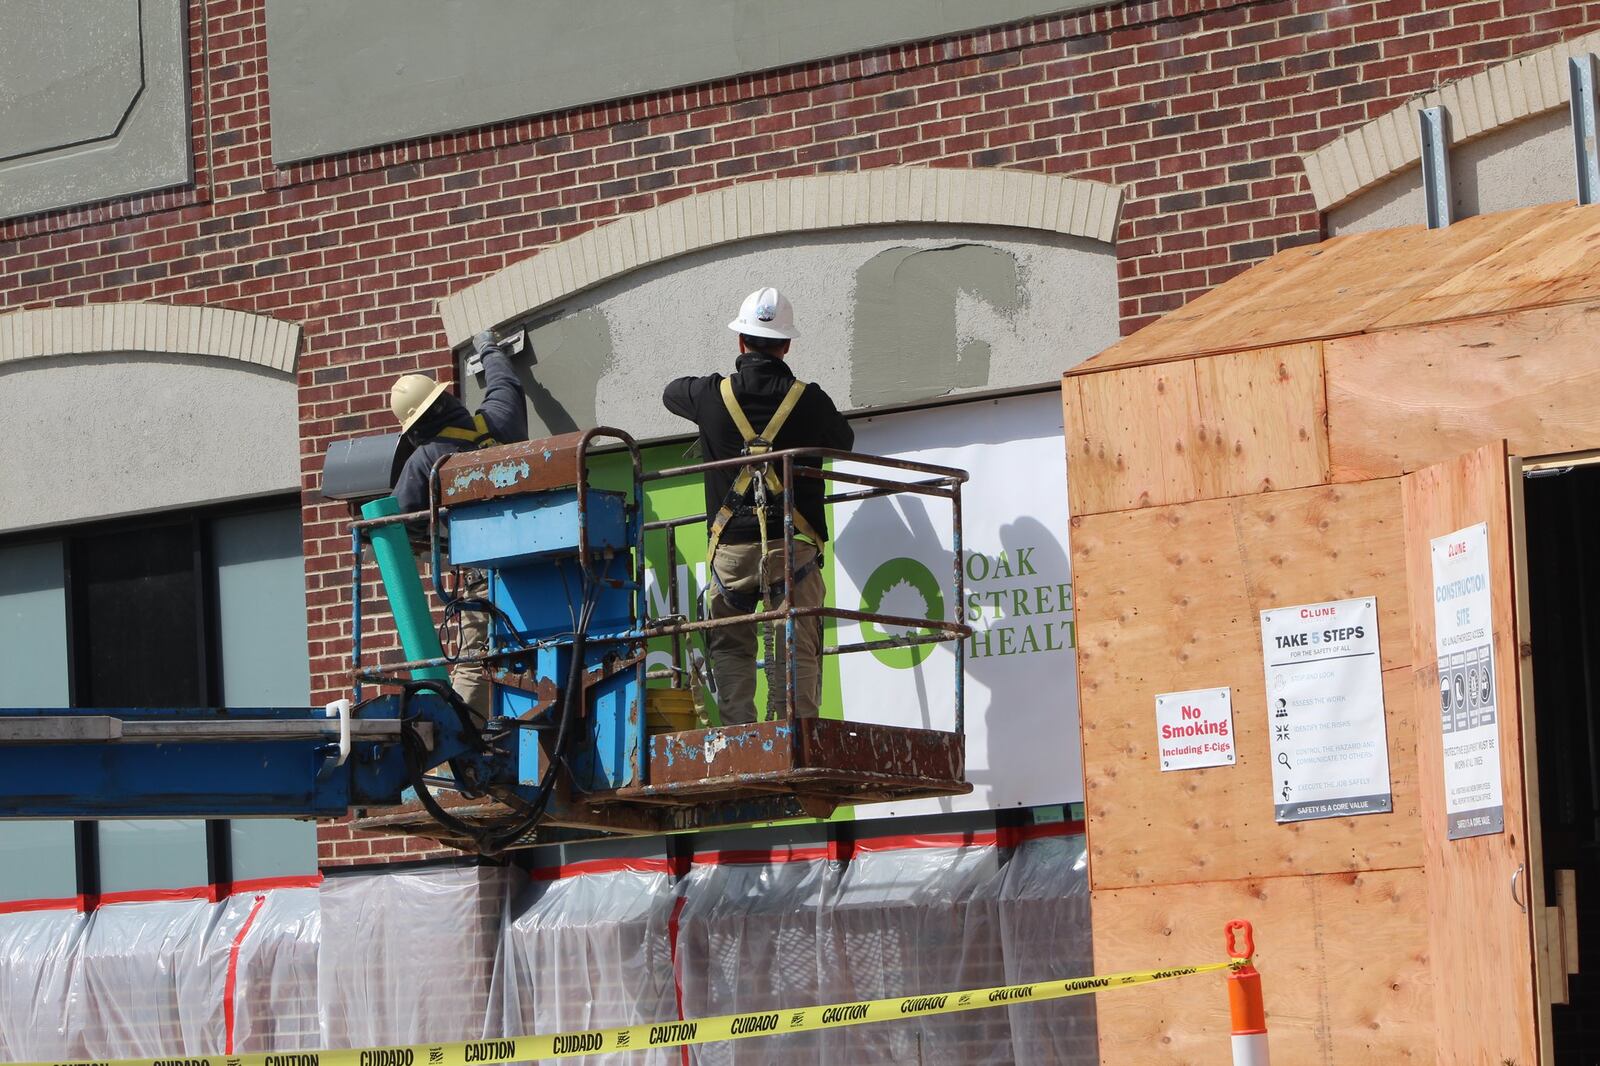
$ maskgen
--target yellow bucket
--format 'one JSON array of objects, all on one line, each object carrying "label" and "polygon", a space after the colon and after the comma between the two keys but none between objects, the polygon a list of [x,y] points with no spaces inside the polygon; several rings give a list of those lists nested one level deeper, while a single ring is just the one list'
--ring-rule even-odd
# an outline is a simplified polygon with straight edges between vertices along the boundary
[{"label": "yellow bucket", "polygon": [[694,729],[700,726],[692,692],[688,689],[662,688],[649,688],[646,692],[646,725],[648,734],[685,731]]}]

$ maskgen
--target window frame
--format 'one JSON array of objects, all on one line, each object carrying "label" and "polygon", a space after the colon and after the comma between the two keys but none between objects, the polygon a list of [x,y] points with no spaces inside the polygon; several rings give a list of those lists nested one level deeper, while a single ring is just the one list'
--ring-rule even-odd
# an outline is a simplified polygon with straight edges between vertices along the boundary
[{"label": "window frame", "polygon": [[[79,625],[81,589],[73,574],[75,541],[93,537],[188,524],[191,541],[191,572],[196,575],[198,678],[203,697],[198,706],[222,707],[224,665],[221,661],[221,607],[213,541],[213,524],[221,519],[293,509],[297,514],[303,512],[300,493],[276,493],[233,501],[32,529],[0,536],[0,549],[50,541],[61,543],[63,592],[65,612],[68,707],[79,708],[86,663],[81,645],[87,635]],[[103,895],[98,820],[78,819],[73,821],[76,895],[92,902]],[[210,886],[228,886],[234,882],[231,819],[206,819],[206,868]]]}]

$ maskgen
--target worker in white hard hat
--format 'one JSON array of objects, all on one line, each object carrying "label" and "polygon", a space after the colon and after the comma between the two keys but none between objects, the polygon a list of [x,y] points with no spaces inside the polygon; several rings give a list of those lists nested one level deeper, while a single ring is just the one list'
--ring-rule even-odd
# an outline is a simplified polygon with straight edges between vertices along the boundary
[{"label": "worker in white hard hat", "polygon": [[[486,392],[476,411],[470,413],[444,382],[417,373],[400,376],[391,389],[391,409],[414,450],[404,464],[392,491],[403,514],[429,509],[429,478],[435,462],[447,453],[527,440],[528,428],[524,391],[509,358],[490,332],[476,335],[472,349],[481,358]],[[489,716],[492,690],[480,664],[458,663],[451,671],[451,687],[471,706],[482,724]],[[462,610],[459,614],[459,654],[481,654],[487,649],[488,615],[482,611]],[[464,569],[458,595],[470,601],[488,598],[486,575],[474,569]]]},{"label": "worker in white hard hat", "polygon": [[[727,327],[739,336],[734,374],[679,378],[666,385],[663,401],[668,410],[697,424],[702,455],[709,461],[799,447],[851,448],[853,431],[822,387],[797,380],[787,361],[797,331],[790,302],[774,287],[752,291]],[[782,603],[784,584],[784,496],[792,495],[796,545],[792,605],[803,607],[822,606],[825,593],[821,552],[828,535],[823,505],[824,485],[820,478],[798,476],[793,486],[782,486],[778,466],[711,469],[704,474],[708,527],[708,571],[711,582],[709,617],[721,619],[752,613],[761,602],[770,610]],[[754,624],[736,624],[705,631],[722,723],[745,724],[755,722],[757,632]],[[822,619],[811,616],[796,619],[796,715],[817,716],[821,697]],[[781,624],[767,653],[769,705],[781,717],[787,688]],[[819,468],[820,459],[796,463]]]}]

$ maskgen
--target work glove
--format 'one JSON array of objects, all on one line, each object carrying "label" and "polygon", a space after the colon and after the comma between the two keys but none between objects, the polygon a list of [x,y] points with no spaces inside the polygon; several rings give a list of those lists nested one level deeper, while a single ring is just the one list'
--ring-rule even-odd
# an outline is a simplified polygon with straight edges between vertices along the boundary
[{"label": "work glove", "polygon": [[465,360],[466,367],[471,374],[482,375],[484,371],[483,358],[488,351],[501,351],[500,344],[492,331],[485,330],[478,333],[473,337],[471,350]]}]

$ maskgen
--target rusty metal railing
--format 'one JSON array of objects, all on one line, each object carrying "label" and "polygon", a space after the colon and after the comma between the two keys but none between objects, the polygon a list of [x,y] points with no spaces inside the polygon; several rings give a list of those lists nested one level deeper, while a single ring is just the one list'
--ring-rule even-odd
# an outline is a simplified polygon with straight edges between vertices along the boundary
[{"label": "rusty metal railing", "polygon": [[[683,635],[729,626],[784,622],[784,718],[793,718],[797,702],[796,621],[807,617],[859,622],[916,631],[904,635],[822,647],[823,656],[954,641],[954,733],[964,734],[965,639],[972,634],[967,625],[947,619],[920,618],[823,606],[803,607],[793,606],[796,537],[793,488],[797,476],[861,486],[851,491],[823,495],[824,506],[908,493],[946,499],[951,502],[952,566],[951,591],[958,618],[965,596],[965,576],[962,560],[961,487],[969,476],[962,469],[827,448],[797,448],[669,468],[642,475],[645,482],[700,475],[712,470],[754,467],[758,478],[774,465],[779,466],[784,557],[782,595],[778,606],[747,614],[645,625],[650,636],[672,638],[674,669],[679,677],[686,668],[682,642]],[[706,513],[644,523],[643,530],[667,532],[668,605],[675,610],[679,607],[677,528],[707,521]],[[911,482],[821,466],[825,459],[925,476]],[[761,560],[758,585],[765,586],[765,559]]]}]

